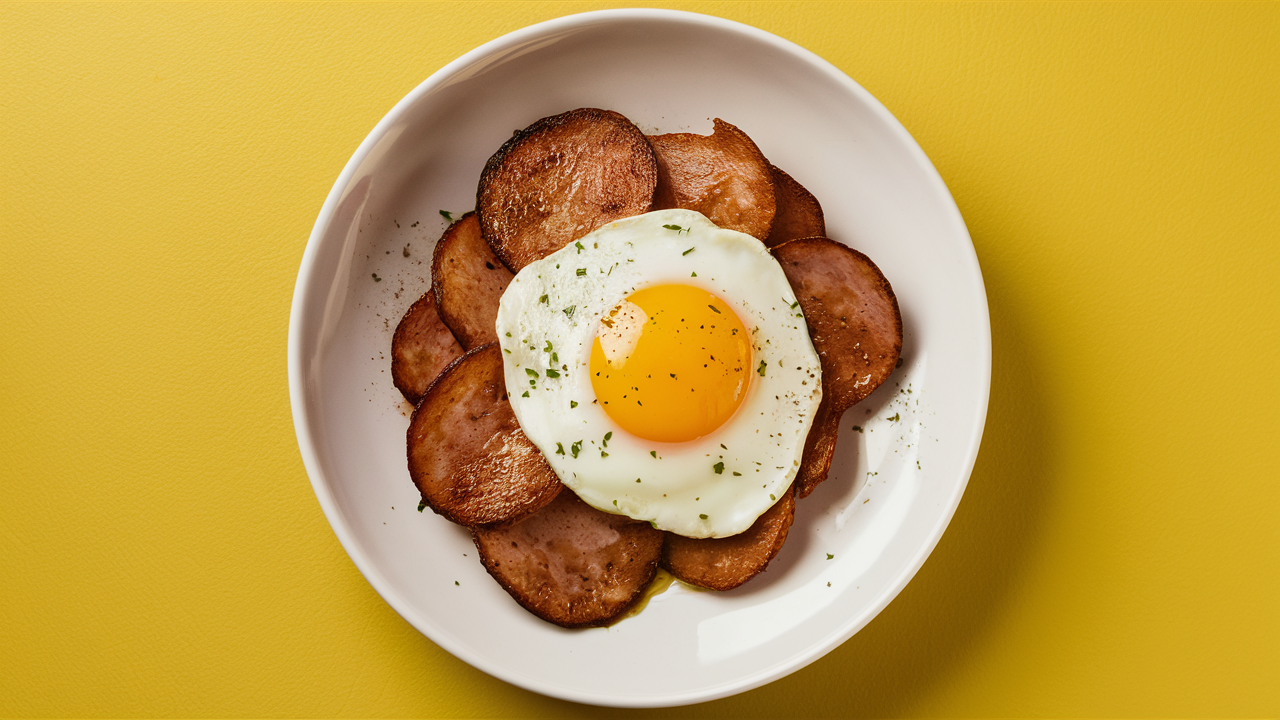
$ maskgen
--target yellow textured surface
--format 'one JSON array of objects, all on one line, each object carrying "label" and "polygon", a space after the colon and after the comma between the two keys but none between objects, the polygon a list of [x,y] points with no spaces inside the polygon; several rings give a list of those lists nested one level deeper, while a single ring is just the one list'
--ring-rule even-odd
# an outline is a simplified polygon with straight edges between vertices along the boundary
[{"label": "yellow textured surface", "polygon": [[[673,717],[922,715],[1253,716],[1280,714],[1280,475],[1277,471],[1280,339],[1280,4],[842,4],[672,3],[750,23],[802,44],[835,63],[879,98],[912,132],[947,181],[970,228],[985,275],[992,313],[995,367],[987,434],[966,496],[938,549],[902,595],[858,636],[811,666],[760,690],[694,708],[634,714]],[[285,333],[295,274],[315,215],[341,167],[380,117],[423,78],[462,52],[520,26],[602,4],[362,4],[0,5],[0,159],[0,434],[0,716],[595,716],[605,712],[545,698],[496,681],[436,648],[393,613],[363,580],[335,540],[311,492],[294,442],[285,379]]]}]

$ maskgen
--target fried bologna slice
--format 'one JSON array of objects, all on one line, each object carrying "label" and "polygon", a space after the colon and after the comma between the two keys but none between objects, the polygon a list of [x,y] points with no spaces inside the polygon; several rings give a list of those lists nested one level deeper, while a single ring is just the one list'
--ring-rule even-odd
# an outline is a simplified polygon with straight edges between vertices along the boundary
[{"label": "fried bologna slice", "polygon": [[823,211],[818,201],[807,189],[778,167],[769,165],[773,180],[777,209],[769,235],[764,242],[770,248],[790,240],[802,238],[825,236],[826,232]]},{"label": "fried bologna slice", "polygon": [[842,418],[844,410],[834,411],[830,399],[824,397],[815,415],[814,420],[806,440],[801,466],[793,483],[802,498],[807,496],[820,483],[827,478],[838,438],[839,423]]},{"label": "fried bologna slice", "polygon": [[392,340],[392,376],[394,384],[409,402],[416,405],[430,384],[449,363],[463,354],[463,350],[438,314],[433,293],[428,291],[408,309],[398,325]]},{"label": "fried bologna slice", "polygon": [[514,135],[489,159],[480,178],[476,206],[483,235],[498,257],[514,272],[607,223],[650,211],[657,178],[656,160],[643,134],[625,117],[613,111],[585,108],[542,119]]},{"label": "fried bologna slice", "polygon": [[803,310],[814,346],[819,355],[823,374],[823,400],[807,441],[801,468],[795,481],[800,498],[807,496],[828,474],[840,418],[847,409],[873,392],[892,373],[902,348],[902,317],[892,287],[872,261],[864,255],[828,238],[806,238],[785,243],[770,250],[782,267]]},{"label": "fried bologna slice", "polygon": [[407,434],[409,473],[426,503],[437,513],[454,522],[471,527],[514,521],[548,505],[562,489],[560,481],[538,450],[520,430],[506,395],[500,347],[495,343],[474,348],[449,366],[430,386],[413,414]]},{"label": "fried bologna slice", "polygon": [[441,318],[466,350],[497,339],[495,324],[500,297],[514,275],[502,264],[482,237],[478,219],[473,212],[466,214],[447,229],[435,248],[432,264],[432,284]]},{"label": "fried bologna slice", "polygon": [[782,547],[794,518],[795,494],[789,490],[745,532],[725,538],[694,539],[667,532],[661,565],[682,581],[702,587],[721,591],[736,588],[764,570]]},{"label": "fried bologna slice", "polygon": [[494,529],[475,529],[472,535],[486,569],[518,603],[542,619],[567,628],[605,624],[625,611],[654,577],[662,549],[664,534],[645,523],[595,510],[570,491],[564,491],[546,508],[515,524]]},{"label": "fried bologna slice", "polygon": [[713,133],[709,136],[686,133],[655,135],[648,138],[658,159],[658,182],[655,200],[655,209],[683,208],[700,212],[720,227],[741,231],[763,240],[769,236],[776,210],[773,179],[768,162],[753,141],[738,128],[717,118],[713,122]]}]

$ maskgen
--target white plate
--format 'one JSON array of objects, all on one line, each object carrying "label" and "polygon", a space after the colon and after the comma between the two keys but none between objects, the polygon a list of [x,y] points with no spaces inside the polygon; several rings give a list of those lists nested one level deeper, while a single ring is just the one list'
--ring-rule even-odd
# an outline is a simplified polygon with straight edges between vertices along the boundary
[{"label": "white plate", "polygon": [[[447,651],[496,677],[534,691],[579,702],[631,707],[679,705],[731,695],[777,679],[822,656],[858,631],[902,589],[935,546],[959,502],[976,457],[986,413],[990,375],[990,331],[983,281],[965,225],[941,178],[910,135],[882,105],[838,69],[804,49],[758,29],[706,16],[660,10],[621,10],[580,14],[525,28],[471,51],[431,76],[391,110],[359,147],[328,195],[302,259],[290,320],[289,377],[294,420],[302,455],[318,499],[343,546],[369,582],[401,616]],[[607,629],[564,631],[525,612],[485,573],[465,530],[429,513],[415,512],[419,497],[407,474],[404,444],[409,412],[391,382],[388,356],[392,332],[402,313],[429,285],[430,252],[445,223],[438,210],[469,211],[482,165],[513,131],[545,116],[584,106],[617,109],[647,132],[710,132],[712,117],[721,117],[746,130],[768,157],[812,191],[824,205],[829,235],[870,255],[894,286],[905,319],[904,363],[885,386],[845,416],[831,478],[800,505],[788,542],[765,574],[729,593],[695,592],[678,585],[655,597],[644,611]]]}]

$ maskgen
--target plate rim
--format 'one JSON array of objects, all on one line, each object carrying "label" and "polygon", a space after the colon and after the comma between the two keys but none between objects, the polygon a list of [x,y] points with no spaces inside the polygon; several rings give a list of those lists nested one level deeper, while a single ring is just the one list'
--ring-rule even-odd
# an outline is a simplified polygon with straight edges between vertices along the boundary
[{"label": "plate rim", "polygon": [[[754,26],[706,14],[678,10],[633,8],[598,10],[562,16],[517,29],[482,44],[444,65],[397,102],[371,130],[342,169],[325,199],[304,249],[291,302],[287,350],[287,371],[292,421],[305,471],[327,521],[347,555],[381,598],[411,626],[449,653],[489,675],[522,688],[561,699],[602,706],[636,708],[671,707],[719,699],[756,688],[805,667],[848,640],[882,612],[918,572],[944,534],[965,492],[977,458],[989,406],[992,361],[990,315],[984,280],[973,243],[955,200],[934,165],[900,121],[872,95],[838,67],[802,46]],[[824,642],[742,677],[698,690],[621,699],[534,679],[479,657],[444,630],[422,620],[379,571],[356,540],[333,494],[317,452],[313,429],[307,416],[302,333],[305,311],[313,294],[320,292],[312,279],[321,240],[352,178],[373,148],[418,100],[478,60],[499,54],[535,39],[586,26],[639,20],[663,20],[696,25],[740,35],[791,55],[823,73],[865,104],[897,137],[943,200],[941,209],[966,241],[966,268],[978,281],[980,312],[982,388],[961,477],[926,542],[863,612],[835,629]]]}]

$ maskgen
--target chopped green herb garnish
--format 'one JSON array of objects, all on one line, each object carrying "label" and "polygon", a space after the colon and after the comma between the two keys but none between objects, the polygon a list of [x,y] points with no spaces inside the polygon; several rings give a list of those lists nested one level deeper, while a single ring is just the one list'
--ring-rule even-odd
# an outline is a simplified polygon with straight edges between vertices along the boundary
[{"label": "chopped green herb garnish", "polygon": [[426,505],[426,501],[420,501],[420,502],[417,507],[417,511],[421,513],[425,509]]},{"label": "chopped green herb garnish", "polygon": [[558,362],[558,357],[557,353],[553,352],[552,352],[550,360],[553,364],[557,362]]},{"label": "chopped green herb garnish", "polygon": [[664,224],[663,228],[678,232],[683,230],[683,227],[673,224]]},{"label": "chopped green herb garnish", "polygon": [[859,426],[853,426],[852,430],[862,433],[864,432],[863,427]]},{"label": "chopped green herb garnish", "polygon": [[576,305],[574,306],[570,306],[563,309],[563,312],[571,319],[576,309]]},{"label": "chopped green herb garnish", "polygon": [[575,272],[576,272],[576,276],[585,276],[586,274],[586,269],[584,268],[577,268]]},{"label": "chopped green herb garnish", "polygon": [[584,250],[584,246],[579,242],[575,242],[574,244],[579,254]]},{"label": "chopped green herb garnish", "polygon": [[798,300],[792,303],[791,302],[790,308],[794,309],[795,308],[799,305],[799,301]]},{"label": "chopped green herb garnish", "polygon": [[511,354],[511,352],[509,349],[503,348],[503,352],[509,354]]},{"label": "chopped green herb garnish", "polygon": [[529,397],[529,393],[528,391],[524,391],[522,395],[522,397],[527,398]]},{"label": "chopped green herb garnish", "polygon": [[686,256],[692,252],[696,249],[696,247],[692,247],[683,252],[682,251],[682,256]]},{"label": "chopped green herb garnish", "polygon": [[706,514],[701,514],[699,515],[700,519],[704,520],[708,519],[708,515]]},{"label": "chopped green herb garnish", "polygon": [[536,369],[530,368],[526,368],[526,373],[531,377],[537,378],[539,374]]},{"label": "chopped green herb garnish", "polygon": [[709,303],[708,307],[714,312],[721,315],[721,311],[713,305]]},{"label": "chopped green herb garnish", "polygon": [[891,417],[887,418],[887,420],[891,421],[896,422],[900,420],[900,415],[899,413],[895,413],[895,415]]},{"label": "chopped green herb garnish", "polygon": [[552,368],[548,368],[545,373],[548,378],[560,378],[560,372]]},{"label": "chopped green herb garnish", "polygon": [[605,434],[603,438],[603,446],[606,447],[608,442],[612,436],[612,432],[610,431]]},{"label": "chopped green herb garnish", "polygon": [[771,500],[772,501],[776,501],[776,497],[774,494],[770,494],[769,496]]},{"label": "chopped green herb garnish", "polygon": [[655,458],[656,459],[657,458],[657,454],[656,451],[651,451],[650,453],[651,457]]},{"label": "chopped green herb garnish", "polygon": [[697,277],[696,272],[691,272],[691,277]]},{"label": "chopped green herb garnish", "polygon": [[543,294],[539,299],[539,303],[543,303],[544,304],[548,303],[548,296],[547,294]]},{"label": "chopped green herb garnish", "polygon": [[636,481],[636,483],[641,483],[641,479],[639,478],[637,478]]},{"label": "chopped green herb garnish", "polygon": [[759,365],[757,370],[758,374],[762,377],[766,375],[766,370],[767,362],[762,360]]},{"label": "chopped green herb garnish", "polygon": [[741,476],[741,474],[742,473],[735,471],[731,474],[734,476]]},{"label": "chopped green herb garnish", "polygon": [[616,499],[612,501],[612,504],[616,507],[618,506],[618,502]]},{"label": "chopped green herb garnish", "polygon": [[834,555],[829,553],[826,554],[826,559],[828,560],[833,559]]},{"label": "chopped green herb garnish", "polygon": [[602,458],[606,458],[610,455],[608,453],[602,450],[601,452],[601,456]]},{"label": "chopped green herb garnish", "polygon": [[562,443],[556,442],[557,447],[556,454],[564,455],[565,453]]},{"label": "chopped green herb garnish", "polygon": [[454,222],[452,215],[449,211],[439,210],[439,214],[445,219],[451,223]]},{"label": "chopped green herb garnish", "polygon": [[543,349],[544,352],[551,352],[553,348],[552,344],[549,340],[546,342],[546,346]]},{"label": "chopped green herb garnish", "polygon": [[571,444],[571,453],[572,457],[576,458],[581,450],[582,441],[580,440]]},{"label": "chopped green herb garnish", "polygon": [[512,333],[508,332],[504,334],[506,335],[505,336],[509,338],[513,336],[510,334]]},{"label": "chopped green herb garnish", "polygon": [[719,462],[713,465],[713,469],[716,474],[722,474],[724,467],[724,462]]},{"label": "chopped green herb garnish", "polygon": [[571,401],[570,404],[571,409],[577,407],[578,403],[575,401]]}]

